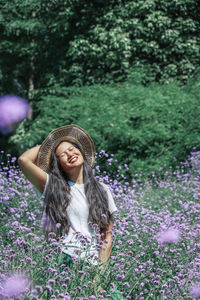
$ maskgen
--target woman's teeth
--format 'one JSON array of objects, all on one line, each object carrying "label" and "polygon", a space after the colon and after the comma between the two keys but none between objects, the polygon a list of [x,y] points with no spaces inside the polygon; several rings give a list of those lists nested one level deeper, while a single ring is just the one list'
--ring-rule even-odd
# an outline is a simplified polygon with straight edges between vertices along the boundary
[{"label": "woman's teeth", "polygon": [[71,159],[70,162],[71,163],[75,162],[77,159],[77,157],[75,157]]}]

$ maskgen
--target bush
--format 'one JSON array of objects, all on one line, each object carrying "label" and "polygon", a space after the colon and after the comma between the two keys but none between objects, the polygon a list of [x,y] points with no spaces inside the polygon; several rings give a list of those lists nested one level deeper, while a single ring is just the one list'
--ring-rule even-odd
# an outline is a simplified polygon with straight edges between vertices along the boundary
[{"label": "bush", "polygon": [[89,5],[84,1],[78,4],[80,11],[79,21],[76,22],[78,30],[74,31],[74,37],[70,42],[66,57],[69,68],[63,72],[60,81],[63,84],[77,84],[81,85],[88,84],[101,83],[120,82],[132,77],[132,72],[135,72],[135,68],[139,66],[144,72],[142,83],[147,84],[154,81],[163,83],[167,83],[173,78],[177,78],[183,85],[191,77],[196,68],[199,64],[199,41],[198,37],[199,19],[199,9],[196,4],[195,0],[184,1],[180,0],[160,1],[144,1],[146,0],[134,1],[108,1],[101,5],[97,11],[94,11],[95,5],[99,5],[98,1]]},{"label": "bush", "polygon": [[77,86],[120,82],[131,79],[136,67],[140,67],[143,71],[142,83],[147,84],[153,81],[166,83],[175,77],[184,85],[200,64],[199,47],[199,18],[200,10],[196,0],[152,0],[102,1],[96,0],[92,1],[78,0],[30,1],[28,7],[26,2],[15,0],[0,4],[1,33],[0,48],[0,90],[1,94],[12,93],[27,98],[32,90],[47,87],[51,87],[57,84],[64,86],[78,85]]},{"label": "bush", "polygon": [[195,97],[195,93],[189,94],[179,87],[177,83],[173,83],[161,86],[157,84],[152,84],[147,87],[135,84],[125,83],[112,86],[106,86],[102,85],[88,86],[81,88],[56,88],[48,91],[45,95],[41,96],[40,101],[34,101],[34,111],[38,114],[33,121],[26,121],[21,124],[14,135],[10,137],[9,141],[19,154],[29,148],[41,143],[54,128],[73,123],[85,128],[94,140],[97,152],[103,150],[110,154],[115,154],[113,159],[117,160],[115,168],[110,170],[109,166],[105,167],[105,162],[102,157],[99,162],[101,167],[107,168],[110,173],[117,172],[118,165],[129,164],[128,176],[132,176],[137,173],[149,174],[153,171],[158,171],[161,167],[164,171],[171,165],[184,160],[191,151],[193,147],[199,148],[200,138],[199,132],[200,128],[199,121],[199,115],[200,111],[198,98]]}]

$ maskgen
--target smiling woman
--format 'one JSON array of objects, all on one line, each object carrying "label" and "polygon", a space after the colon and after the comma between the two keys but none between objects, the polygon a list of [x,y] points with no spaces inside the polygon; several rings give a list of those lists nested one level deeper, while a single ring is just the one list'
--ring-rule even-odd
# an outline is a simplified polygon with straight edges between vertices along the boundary
[{"label": "smiling woman", "polygon": [[[94,265],[99,265],[100,270],[109,260],[112,246],[112,235],[113,221],[112,214],[118,210],[115,204],[108,186],[97,181],[93,174],[92,169],[95,159],[95,152],[93,142],[88,133],[78,126],[74,125],[67,125],[59,128],[51,132],[41,146],[37,146],[26,151],[18,160],[20,166],[22,171],[32,184],[37,188],[40,193],[40,199],[44,199],[44,208],[42,221],[43,229],[47,232],[54,231],[58,237],[63,236],[62,243],[62,252],[66,254],[68,259],[73,256],[79,256],[82,260],[86,260]],[[98,250],[94,227],[98,227],[102,237],[102,248]],[[85,241],[88,245],[87,250],[85,247]]]},{"label": "smiling woman", "polygon": [[[72,181],[75,179],[77,183],[83,183],[83,172],[82,172],[84,160],[80,150],[70,143],[68,142],[62,142],[57,146],[56,151],[56,155],[62,168],[70,177]],[[77,175],[82,176],[79,178],[77,178]]]}]

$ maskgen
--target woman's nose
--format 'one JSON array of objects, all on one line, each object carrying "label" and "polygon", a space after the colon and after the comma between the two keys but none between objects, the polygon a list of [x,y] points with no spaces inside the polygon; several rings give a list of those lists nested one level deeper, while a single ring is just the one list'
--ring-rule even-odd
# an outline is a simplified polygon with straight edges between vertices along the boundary
[{"label": "woman's nose", "polygon": [[68,158],[72,156],[71,155],[70,152],[66,151],[66,154]]},{"label": "woman's nose", "polygon": [[66,153],[68,158],[70,158],[73,154],[73,152],[69,150],[67,150]]}]

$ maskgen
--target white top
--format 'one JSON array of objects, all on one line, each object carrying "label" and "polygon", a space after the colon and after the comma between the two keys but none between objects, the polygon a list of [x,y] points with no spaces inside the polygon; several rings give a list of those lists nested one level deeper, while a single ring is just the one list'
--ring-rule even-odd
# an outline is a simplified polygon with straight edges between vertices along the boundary
[{"label": "white top", "polygon": [[[85,194],[84,189],[84,184],[77,184],[70,181],[68,182],[71,187],[71,192],[72,200],[70,204],[67,208],[67,214],[70,222],[70,226],[68,235],[64,233],[64,239],[62,242],[62,251],[72,256],[79,257],[82,259],[86,259],[93,264],[96,265],[98,264],[97,260],[99,255],[98,254],[98,250],[95,245],[97,241],[95,237],[95,233],[90,225],[88,224],[89,208]],[[107,193],[108,199],[109,210],[111,214],[118,211],[109,188],[107,185],[102,183]],[[43,195],[36,189],[36,193],[39,199],[39,200],[43,200],[45,196],[46,191],[49,181],[49,176],[47,173],[47,178]],[[84,244],[80,242],[85,240],[83,238],[81,239],[81,234],[85,236],[88,242],[86,242],[85,247],[87,249],[84,249]],[[76,253],[77,251],[81,253]]]}]

